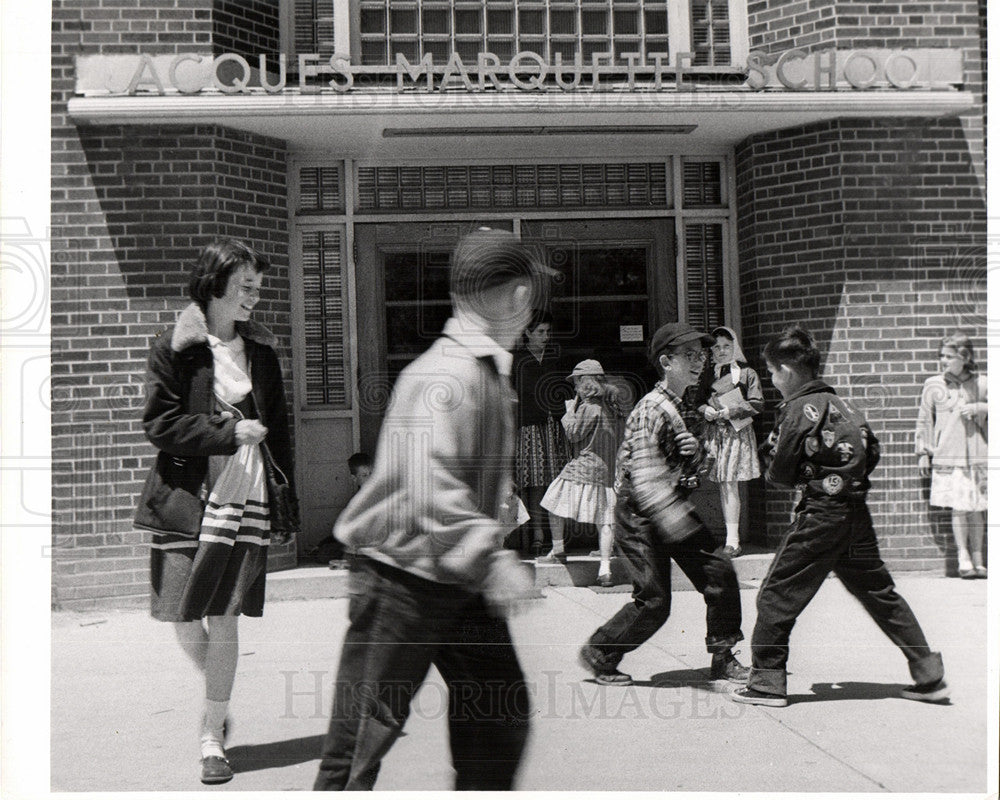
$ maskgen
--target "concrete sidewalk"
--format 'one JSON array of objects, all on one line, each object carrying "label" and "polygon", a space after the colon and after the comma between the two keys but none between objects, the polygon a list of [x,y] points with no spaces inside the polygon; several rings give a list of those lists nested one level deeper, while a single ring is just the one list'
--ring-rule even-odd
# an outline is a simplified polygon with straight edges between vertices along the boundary
[{"label": "concrete sidewalk", "polygon": [[[629,598],[628,594],[600,594],[585,588],[550,586],[528,612],[514,620],[515,641],[532,687],[535,721],[517,787],[526,790],[597,790],[861,792],[986,792],[987,784],[987,723],[986,582],[902,575],[897,580],[934,646],[942,651],[954,700],[946,707],[901,700],[897,692],[909,679],[906,662],[835,579],[826,583],[793,631],[789,707],[779,710],[733,704],[727,697],[728,686],[709,681],[704,646],[704,603],[696,592],[675,592],[672,618],[657,635],[622,663],[638,682],[628,689],[597,686],[575,662],[579,645]],[[201,683],[173,640],[171,629],[139,611],[54,614],[52,632],[51,790],[56,791],[220,791],[309,790],[330,705],[339,647],[346,627],[346,599],[272,602],[261,619],[241,620],[241,657],[231,711],[235,727],[228,750],[237,777],[224,787],[203,787],[198,780],[197,736]],[[377,789],[447,789],[451,787],[442,681],[433,670],[417,698],[404,734],[384,762]],[[744,631],[749,638],[755,616],[755,589],[743,590]]]}]

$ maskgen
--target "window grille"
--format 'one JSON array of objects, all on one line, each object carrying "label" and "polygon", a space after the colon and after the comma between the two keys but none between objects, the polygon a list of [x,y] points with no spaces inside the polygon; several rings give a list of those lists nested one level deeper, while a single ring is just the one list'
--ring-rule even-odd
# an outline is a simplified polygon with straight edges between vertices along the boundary
[{"label": "window grille", "polygon": [[685,160],[683,166],[683,202],[685,208],[722,206],[721,164],[717,161],[693,161]]},{"label": "window grille", "polygon": [[344,207],[340,168],[336,166],[308,167],[300,169],[299,177],[298,213],[343,213]]},{"label": "window grille", "polygon": [[723,276],[724,272],[723,251],[723,224],[716,222],[706,223],[686,223],[685,228],[685,273],[687,320],[691,325],[702,330],[709,330],[725,323]]},{"label": "window grille", "polygon": [[613,52],[618,60],[627,52],[639,52],[644,60],[649,53],[668,53],[667,0],[498,0],[460,0],[452,3],[439,0],[416,0],[409,2],[382,0],[360,0],[361,63],[365,65],[393,65],[398,52],[412,62],[432,53],[435,63],[447,63],[451,52],[457,52],[465,63],[476,63],[479,52],[489,52],[506,61],[519,51],[531,51],[554,63],[555,53],[561,53],[564,62],[572,62],[578,52],[588,65],[594,52]]},{"label": "window grille", "polygon": [[341,231],[309,231],[302,233],[302,247],[301,258],[302,270],[305,377],[305,402],[307,406],[325,406],[337,408],[350,408],[347,384],[346,328],[346,290],[344,278],[342,236]]},{"label": "window grille", "polygon": [[668,208],[666,166],[663,162],[621,164],[575,164],[400,167],[360,167],[358,171],[358,210],[364,212],[513,208],[520,209],[591,207]]},{"label": "window grille", "polygon": [[695,66],[710,66],[727,65],[731,63],[730,35],[729,0],[691,0],[690,9],[691,15],[690,22],[692,51],[696,54],[691,63]]},{"label": "window grille", "polygon": [[[334,0],[294,0],[294,53],[313,53],[330,56],[335,52],[334,35]],[[289,68],[297,70],[295,59],[289,59]]]}]

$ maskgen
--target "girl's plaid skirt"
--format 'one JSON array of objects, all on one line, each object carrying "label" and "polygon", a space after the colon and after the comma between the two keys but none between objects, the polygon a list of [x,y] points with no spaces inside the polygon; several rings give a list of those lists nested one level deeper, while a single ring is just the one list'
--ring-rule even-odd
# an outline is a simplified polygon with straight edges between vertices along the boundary
[{"label": "girl's plaid skirt", "polygon": [[522,426],[519,430],[515,469],[518,488],[522,491],[530,487],[547,487],[559,474],[571,456],[569,445],[561,426],[551,415],[544,424]]}]

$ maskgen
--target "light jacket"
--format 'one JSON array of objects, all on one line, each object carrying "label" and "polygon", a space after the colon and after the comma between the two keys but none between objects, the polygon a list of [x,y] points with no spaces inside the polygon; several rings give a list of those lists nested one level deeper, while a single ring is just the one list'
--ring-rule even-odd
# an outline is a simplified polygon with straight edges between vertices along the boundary
[{"label": "light jacket", "polygon": [[[934,467],[957,467],[986,466],[988,456],[987,433],[987,382],[984,377],[973,375],[963,382],[940,374],[927,379],[922,390],[915,437],[916,453],[930,455]],[[969,419],[963,418],[958,410],[963,405],[974,405],[977,414]]]},{"label": "light jacket", "polygon": [[371,475],[343,512],[334,527],[334,537],[361,554],[432,581],[462,585],[475,591],[485,578],[491,557],[501,549],[504,538],[516,524],[508,518],[514,455],[514,394],[507,376],[501,373],[498,356],[456,334],[454,320],[450,320],[443,336],[399,374],[379,436]]},{"label": "light jacket", "polygon": [[[235,431],[237,419],[216,413],[214,398],[214,361],[208,341],[208,330],[204,314],[195,303],[183,309],[173,330],[156,336],[150,351],[147,375],[147,399],[142,422],[148,439],[159,451],[138,502],[135,526],[152,530],[194,536],[200,532],[210,455],[233,455],[237,449]],[[254,399],[263,424],[268,428],[266,441],[274,459],[290,481],[294,480],[285,395],[279,362],[273,347],[276,339],[265,326],[252,322],[237,322],[236,329],[246,342],[246,354],[250,367]]]}]

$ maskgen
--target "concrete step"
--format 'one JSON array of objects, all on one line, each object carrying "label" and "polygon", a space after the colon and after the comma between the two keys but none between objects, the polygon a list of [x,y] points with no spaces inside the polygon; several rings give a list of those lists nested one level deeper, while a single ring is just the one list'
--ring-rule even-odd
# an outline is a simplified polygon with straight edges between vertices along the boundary
[{"label": "concrete step", "polygon": [[[266,601],[341,598],[348,596],[348,573],[346,569],[331,569],[325,565],[308,564],[291,569],[268,573],[267,578]],[[590,586],[596,583],[599,558],[585,554],[569,554],[566,564],[538,564],[532,559],[523,562],[534,571],[536,588],[542,589],[547,586]],[[764,551],[751,551],[733,560],[742,588],[755,588],[765,576],[774,554]],[[630,584],[623,559],[615,557],[611,561],[612,575],[615,585],[625,590]],[[671,564],[672,588],[677,591],[693,591],[694,587],[676,564]]]}]

